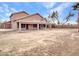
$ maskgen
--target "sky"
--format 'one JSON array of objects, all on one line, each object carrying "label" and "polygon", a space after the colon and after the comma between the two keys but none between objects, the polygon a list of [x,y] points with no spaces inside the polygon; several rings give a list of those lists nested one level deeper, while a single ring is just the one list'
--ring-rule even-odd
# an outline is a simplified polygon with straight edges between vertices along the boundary
[{"label": "sky", "polygon": [[72,2],[0,2],[0,21],[7,21],[11,19],[9,18],[11,14],[16,12],[23,11],[24,11],[30,14],[30,15],[36,13],[38,13],[42,16],[46,18],[48,18],[46,17],[54,11],[58,11],[59,15],[59,20],[62,22],[65,18],[69,12],[75,13],[74,14],[73,18],[72,16],[70,22],[72,23],[76,23],[77,17],[77,12],[79,11],[73,10],[72,11],[72,6],[76,3]]}]

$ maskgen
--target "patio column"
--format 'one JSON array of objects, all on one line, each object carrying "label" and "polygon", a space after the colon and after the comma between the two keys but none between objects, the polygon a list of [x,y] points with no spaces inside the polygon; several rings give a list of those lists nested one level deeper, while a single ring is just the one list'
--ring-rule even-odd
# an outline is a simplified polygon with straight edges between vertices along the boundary
[{"label": "patio column", "polygon": [[47,28],[47,24],[45,24],[45,30]]},{"label": "patio column", "polygon": [[19,21],[19,33],[21,30],[21,23]]},{"label": "patio column", "polygon": [[39,30],[39,24],[37,24],[37,30]]}]

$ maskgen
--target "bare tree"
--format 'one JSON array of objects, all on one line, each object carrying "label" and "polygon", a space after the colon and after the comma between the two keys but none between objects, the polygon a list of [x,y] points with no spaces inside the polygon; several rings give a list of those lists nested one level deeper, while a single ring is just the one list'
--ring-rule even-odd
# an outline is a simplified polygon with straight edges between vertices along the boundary
[{"label": "bare tree", "polygon": [[55,12],[53,10],[53,14],[52,12],[51,17],[54,24],[55,22]]},{"label": "bare tree", "polygon": [[58,22],[57,24],[60,24],[60,22],[58,18],[59,16],[57,15],[59,15],[57,11],[55,13],[55,17]]},{"label": "bare tree", "polygon": [[54,10],[53,13],[51,15],[49,14],[48,18],[51,18],[54,24],[57,19],[57,24],[60,24],[60,22],[58,18],[58,14],[59,15],[57,11],[55,12]]},{"label": "bare tree", "polygon": [[49,13],[48,18],[48,22],[51,23],[51,15]]},{"label": "bare tree", "polygon": [[71,20],[69,19],[75,15],[70,12],[69,13],[66,17],[64,21],[65,21],[63,24],[63,25],[67,23],[67,22]]}]

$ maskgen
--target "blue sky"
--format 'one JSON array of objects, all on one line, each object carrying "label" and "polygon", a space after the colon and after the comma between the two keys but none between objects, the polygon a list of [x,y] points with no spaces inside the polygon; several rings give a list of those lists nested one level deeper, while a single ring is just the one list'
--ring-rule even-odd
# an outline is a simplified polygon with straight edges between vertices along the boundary
[{"label": "blue sky", "polygon": [[77,11],[72,10],[72,4],[73,6],[74,2],[69,3],[71,2],[0,2],[0,19],[1,21],[5,21],[9,20],[9,17],[11,14],[12,13],[20,11],[25,11],[30,14],[38,13],[44,17],[46,17],[51,13],[54,11],[58,11],[59,13],[59,20],[62,21],[64,21],[62,20],[66,17],[64,16],[68,16],[67,15],[70,11],[75,14],[75,16],[71,18],[71,22],[74,23],[76,22],[77,18]]}]

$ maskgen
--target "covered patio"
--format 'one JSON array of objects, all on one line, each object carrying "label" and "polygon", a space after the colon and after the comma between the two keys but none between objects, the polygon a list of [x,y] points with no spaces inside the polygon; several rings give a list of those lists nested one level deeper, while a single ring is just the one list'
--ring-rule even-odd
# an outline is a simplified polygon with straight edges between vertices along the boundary
[{"label": "covered patio", "polygon": [[39,23],[27,22],[17,22],[17,29],[20,31],[33,30],[46,29],[47,27],[47,23]]}]

